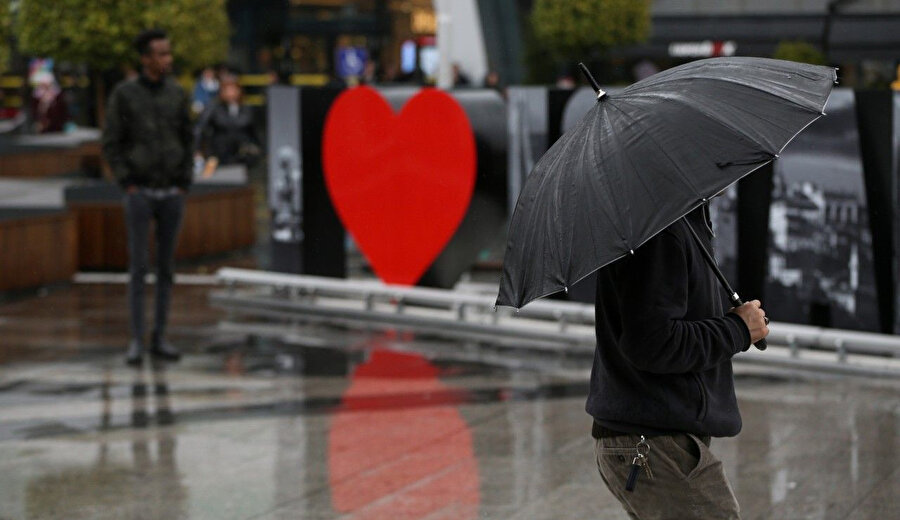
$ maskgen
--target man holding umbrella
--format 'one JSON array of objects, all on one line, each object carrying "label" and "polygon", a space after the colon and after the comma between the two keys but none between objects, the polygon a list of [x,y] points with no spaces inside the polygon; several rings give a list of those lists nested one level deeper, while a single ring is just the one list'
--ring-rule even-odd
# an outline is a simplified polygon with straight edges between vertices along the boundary
[{"label": "man holding umbrella", "polygon": [[[710,437],[737,436],[741,427],[731,365],[732,357],[754,345],[764,351],[768,320],[758,300],[744,303],[722,275],[713,257],[708,201],[735,182],[772,161],[797,134],[821,116],[837,75],[833,68],[759,58],[736,57],[698,60],[649,77],[613,95],[605,94],[582,65],[597,94],[597,104],[539,160],[523,186],[510,225],[497,305],[521,307],[530,301],[565,289],[597,271],[596,328],[597,343],[586,410],[592,417],[597,467],[603,480],[633,519],[740,519],[737,501],[719,462],[709,450]],[[728,296],[732,309],[726,313],[723,297]]]},{"label": "man holding umbrella", "polygon": [[[730,358],[768,335],[767,321],[757,299],[725,312],[719,285],[686,225],[702,230],[707,242],[712,236],[706,204],[671,225],[627,257],[598,272],[596,311],[597,343],[586,410],[594,419],[592,434],[595,439],[597,467],[606,485],[634,518],[739,518],[739,507],[719,461],[709,449],[711,436],[735,436],[742,427],[735,395]],[[636,458],[640,469],[635,482],[627,482]]]}]

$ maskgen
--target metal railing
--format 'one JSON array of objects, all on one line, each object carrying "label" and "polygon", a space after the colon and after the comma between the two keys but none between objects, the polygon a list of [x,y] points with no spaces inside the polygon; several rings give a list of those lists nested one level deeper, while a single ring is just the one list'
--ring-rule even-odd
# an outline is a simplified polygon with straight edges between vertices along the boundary
[{"label": "metal railing", "polygon": [[[474,341],[482,341],[514,348],[547,350],[576,355],[590,355],[594,346],[594,307],[587,304],[549,300],[539,300],[518,311],[508,308],[494,308],[495,296],[454,290],[389,285],[373,280],[349,280],[229,268],[222,268],[216,275],[224,289],[211,293],[212,301],[234,313],[272,317],[288,321],[319,320],[360,326],[401,328]],[[754,349],[736,356],[736,362],[825,372],[884,377],[900,377],[900,337],[894,336],[772,322],[768,339],[771,348],[763,353]]]}]

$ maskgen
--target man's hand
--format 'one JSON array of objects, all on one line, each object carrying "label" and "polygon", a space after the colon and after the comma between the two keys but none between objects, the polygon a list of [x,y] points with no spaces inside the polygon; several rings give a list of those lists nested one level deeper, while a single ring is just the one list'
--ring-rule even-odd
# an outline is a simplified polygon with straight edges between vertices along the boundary
[{"label": "man's hand", "polygon": [[761,307],[761,302],[758,300],[753,300],[742,305],[731,309],[730,311],[738,315],[746,324],[750,332],[752,345],[753,344],[769,335],[768,321],[765,316],[765,312]]},{"label": "man's hand", "polygon": [[129,194],[133,194],[137,192],[138,190],[138,188],[134,185],[129,185],[128,187],[127,185],[126,192]]}]

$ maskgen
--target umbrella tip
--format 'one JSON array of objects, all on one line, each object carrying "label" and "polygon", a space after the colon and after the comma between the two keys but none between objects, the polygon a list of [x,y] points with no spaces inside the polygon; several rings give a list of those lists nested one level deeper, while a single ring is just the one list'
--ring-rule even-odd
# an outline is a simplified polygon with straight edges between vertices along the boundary
[{"label": "umbrella tip", "polygon": [[583,62],[579,62],[578,66],[583,74],[597,94],[598,101],[607,94],[602,90],[601,90],[599,85]]}]

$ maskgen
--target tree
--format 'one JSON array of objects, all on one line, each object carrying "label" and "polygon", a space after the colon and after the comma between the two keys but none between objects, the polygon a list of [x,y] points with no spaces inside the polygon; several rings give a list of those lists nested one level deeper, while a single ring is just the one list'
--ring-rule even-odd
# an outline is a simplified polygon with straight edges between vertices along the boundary
[{"label": "tree", "polygon": [[0,75],[6,71],[9,64],[10,52],[10,48],[9,44],[11,36],[10,25],[11,25],[10,2],[7,0],[0,0]]},{"label": "tree", "polygon": [[156,17],[147,23],[166,29],[169,33],[173,42],[176,63],[191,71],[223,61],[227,58],[230,27],[226,9],[226,0],[189,0],[165,1],[151,0],[150,4],[157,10]]},{"label": "tree", "polygon": [[91,70],[96,97],[97,121],[102,123],[105,91],[101,73],[129,64],[137,64],[138,57],[132,46],[133,38],[143,30],[150,28],[159,28],[167,30],[172,41],[176,68],[189,71],[224,60],[228,51],[229,24],[224,0],[55,0],[50,8],[45,0],[20,0],[14,28],[20,53],[53,58],[61,62],[86,64]]},{"label": "tree", "polygon": [[824,54],[811,44],[803,41],[781,41],[778,45],[774,53],[773,58],[778,59],[820,65],[826,65],[826,60]]},{"label": "tree", "polygon": [[20,51],[25,54],[54,58],[58,61],[87,64],[94,70],[106,70],[138,61],[132,46],[132,39],[141,31],[148,28],[161,28],[167,30],[171,36],[177,66],[194,69],[223,60],[227,54],[229,31],[225,0],[54,0],[51,8],[44,0],[20,0],[15,28]]},{"label": "tree", "polygon": [[531,15],[531,20],[534,36],[538,42],[558,59],[569,61],[577,61],[600,58],[610,47],[642,42],[646,39],[650,28],[650,0],[536,0]]}]

